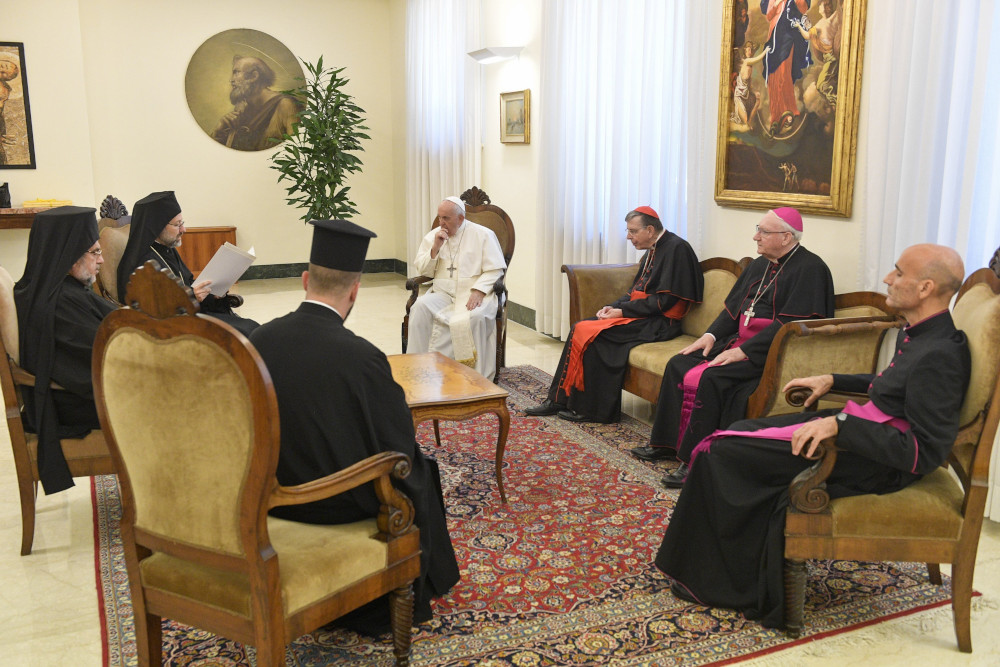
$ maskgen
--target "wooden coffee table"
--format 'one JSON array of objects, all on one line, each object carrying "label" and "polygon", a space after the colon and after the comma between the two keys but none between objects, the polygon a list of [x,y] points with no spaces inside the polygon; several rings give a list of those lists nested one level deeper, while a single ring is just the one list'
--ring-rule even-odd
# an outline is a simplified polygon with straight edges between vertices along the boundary
[{"label": "wooden coffee table", "polygon": [[495,413],[499,420],[499,431],[496,450],[496,475],[501,501],[506,504],[502,475],[503,456],[510,423],[510,417],[506,402],[508,393],[472,369],[436,352],[429,353],[389,355],[388,359],[394,379],[403,388],[408,406],[411,410],[414,426],[429,419],[433,419],[436,442],[441,445],[438,420],[463,421],[485,413]]}]

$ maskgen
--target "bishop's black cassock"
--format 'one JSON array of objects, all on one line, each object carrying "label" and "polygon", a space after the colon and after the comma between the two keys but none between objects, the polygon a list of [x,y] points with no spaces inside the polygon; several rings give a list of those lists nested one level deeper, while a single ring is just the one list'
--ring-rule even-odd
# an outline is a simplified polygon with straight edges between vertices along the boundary
[{"label": "bishop's black cassock", "polygon": [[[91,378],[91,355],[96,332],[103,318],[116,307],[67,273],[98,239],[97,221],[94,208],[64,206],[41,212],[35,216],[29,236],[27,258],[23,276],[13,287],[19,328],[20,366],[36,376],[35,388],[23,387],[26,427],[39,435],[38,462],[40,479],[46,494],[65,490],[74,484],[60,446],[60,438],[81,438],[91,430],[100,428],[95,406]],[[51,389],[50,382],[58,383],[63,389]]]},{"label": "bishop's black cassock", "polygon": [[[706,358],[698,351],[692,354],[672,356],[665,368],[650,443],[654,447],[670,447],[678,450],[678,458],[687,463],[695,446],[713,431],[745,417],[747,401],[758,385],[772,340],[783,324],[791,320],[833,317],[834,297],[832,275],[823,260],[799,244],[775,263],[762,256],[756,258],[740,275],[726,299],[724,308],[707,331],[716,337],[715,344]],[[753,319],[771,321],[738,346],[748,358],[742,361],[708,368],[701,376],[695,396],[686,403],[683,382],[686,373],[703,362],[714,358],[738,341],[740,326],[753,303]]]},{"label": "bishop's black cassock", "polygon": [[[194,283],[193,275],[175,248],[167,248],[156,241],[166,225],[182,211],[172,190],[153,193],[135,203],[129,231],[129,238],[117,270],[118,299],[123,304],[132,273],[149,260],[156,260],[162,267],[170,270],[174,276],[181,278],[185,285],[189,287]],[[237,315],[223,298],[208,294],[200,304],[200,311],[225,322],[247,336],[258,326],[257,322]]]},{"label": "bishop's black cassock", "polygon": [[[658,568],[672,577],[704,604],[736,609],[767,627],[784,627],[784,587],[783,583],[784,523],[790,482],[800,472],[815,462],[792,454],[789,441],[731,434],[792,425],[841,412],[835,409],[736,422],[722,436],[699,445],[655,561]],[[900,423],[877,422],[847,410],[835,441],[840,451],[826,487],[832,497],[897,491],[933,471],[945,461],[958,434],[959,413],[970,375],[971,363],[966,334],[955,329],[950,313],[946,311],[907,327],[899,337],[891,365],[878,375],[834,375],[834,391],[867,392],[875,408]]]},{"label": "bishop's black cassock", "polygon": [[[681,319],[692,304],[702,302],[704,281],[697,256],[686,240],[665,229],[654,246],[643,255],[630,291],[609,306],[623,311],[623,318],[617,321],[589,318],[574,325],[566,342],[547,397],[549,401],[598,422],[615,422],[620,419],[621,391],[631,349],[642,343],[670,340],[681,333]],[[590,326],[587,322],[615,325],[603,329],[588,343],[577,360],[572,353],[573,346],[583,344],[573,339]],[[576,383],[566,375],[579,378],[583,381]]]}]

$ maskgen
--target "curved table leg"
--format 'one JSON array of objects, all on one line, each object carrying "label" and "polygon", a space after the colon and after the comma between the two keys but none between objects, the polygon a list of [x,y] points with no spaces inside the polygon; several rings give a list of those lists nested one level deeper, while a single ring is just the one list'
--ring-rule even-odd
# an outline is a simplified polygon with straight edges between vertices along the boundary
[{"label": "curved table leg", "polygon": [[510,424],[510,415],[504,400],[496,412],[499,422],[499,431],[496,452],[496,474],[499,492],[502,504],[507,502],[503,484],[502,471],[503,457]]}]

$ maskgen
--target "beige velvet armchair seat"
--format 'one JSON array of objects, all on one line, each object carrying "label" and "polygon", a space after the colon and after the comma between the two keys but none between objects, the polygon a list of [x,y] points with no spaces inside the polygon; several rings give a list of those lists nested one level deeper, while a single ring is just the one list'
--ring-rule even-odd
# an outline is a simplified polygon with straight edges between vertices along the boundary
[{"label": "beige velvet armchair seat", "polygon": [[[37,460],[37,435],[25,431],[22,414],[24,410],[20,387],[34,387],[35,377],[19,366],[19,341],[18,322],[13,295],[13,281],[7,270],[0,266],[0,379],[6,412],[6,422],[12,446],[22,517],[21,556],[30,554],[33,546],[36,501],[39,479]],[[61,440],[61,447],[72,477],[86,477],[102,474],[113,474],[115,469],[102,432],[96,429],[82,438]]]},{"label": "beige velvet armchair seat", "polygon": [[[474,186],[464,192],[460,197],[466,205],[466,219],[491,229],[496,235],[502,250],[505,262],[509,269],[515,246],[515,233],[513,224],[508,214],[501,208],[491,203],[490,195]],[[505,365],[507,306],[508,293],[505,284],[506,271],[494,284],[493,292],[498,297],[498,308],[496,316],[497,338],[496,367],[497,371]],[[402,353],[407,351],[409,314],[420,293],[421,286],[428,287],[432,282],[432,278],[425,276],[418,276],[406,280],[405,288],[412,293],[405,306],[405,313],[401,327]],[[430,229],[439,227],[439,219],[435,216]]]},{"label": "beige velvet armchair seat", "polygon": [[[168,617],[256,647],[258,665],[284,665],[287,643],[389,592],[396,664],[408,665],[413,598],[412,583],[419,573],[419,533],[413,522],[413,504],[390,483],[410,471],[406,455],[382,452],[340,472],[296,487],[279,487],[275,477],[280,441],[277,402],[267,369],[249,341],[230,326],[198,313],[193,294],[150,261],[133,274],[127,300],[133,306],[113,312],[102,324],[95,343],[93,369],[98,410],[119,474],[124,510],[121,524],[141,665],[161,663],[161,618]],[[270,507],[316,501],[370,482],[382,504],[378,517],[343,525],[311,525],[268,517]]]},{"label": "beige velvet armchair seat", "polygon": [[[821,444],[820,461],[797,477],[790,486],[790,506],[785,517],[785,548],[786,623],[788,633],[796,637],[802,632],[806,558],[927,562],[930,581],[941,585],[940,563],[952,563],[952,605],[958,646],[962,652],[971,652],[970,610],[973,576],[987,493],[989,464],[1000,413],[1000,282],[989,269],[980,269],[965,282],[953,311],[954,324],[968,335],[972,359],[972,376],[960,413],[961,428],[946,465],[898,492],[882,495],[864,495],[830,500],[823,484],[835,464],[837,448],[831,439]],[[807,392],[792,390],[789,401],[800,406]],[[837,355],[835,344],[826,351]]]}]

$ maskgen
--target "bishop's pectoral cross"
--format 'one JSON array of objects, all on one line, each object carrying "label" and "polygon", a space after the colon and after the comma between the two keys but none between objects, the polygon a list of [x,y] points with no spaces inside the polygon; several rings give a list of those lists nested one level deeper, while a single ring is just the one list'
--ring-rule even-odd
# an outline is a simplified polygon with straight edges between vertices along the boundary
[{"label": "bishop's pectoral cross", "polygon": [[744,326],[748,326],[750,319],[754,317],[755,313],[752,303],[751,306],[745,311]]}]

